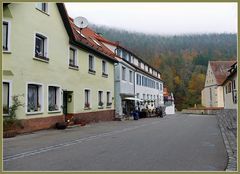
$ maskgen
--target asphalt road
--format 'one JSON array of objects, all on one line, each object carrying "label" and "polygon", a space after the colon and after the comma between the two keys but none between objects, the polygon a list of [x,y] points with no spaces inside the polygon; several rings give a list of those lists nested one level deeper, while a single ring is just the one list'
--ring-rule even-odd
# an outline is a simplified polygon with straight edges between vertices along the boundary
[{"label": "asphalt road", "polygon": [[6,171],[223,171],[227,164],[227,155],[221,134],[217,124],[217,120],[215,116],[206,116],[191,115],[175,114],[177,115],[168,116],[164,118],[151,118],[141,119],[137,121],[132,120],[117,122],[104,122],[92,124],[84,127],[77,127],[64,130],[47,130],[3,140],[3,170]]}]

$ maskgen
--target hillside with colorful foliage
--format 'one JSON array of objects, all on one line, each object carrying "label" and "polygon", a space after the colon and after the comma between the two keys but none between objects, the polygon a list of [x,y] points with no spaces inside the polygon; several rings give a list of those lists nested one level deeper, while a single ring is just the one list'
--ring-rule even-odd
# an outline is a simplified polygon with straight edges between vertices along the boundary
[{"label": "hillside with colorful foliage", "polygon": [[196,104],[201,104],[201,91],[203,88],[205,81],[205,77],[207,66],[209,60],[236,60],[237,54],[237,35],[235,34],[224,33],[220,34],[199,34],[183,35],[165,36],[133,32],[111,28],[104,26],[99,26],[91,24],[90,27],[94,29],[97,33],[101,33],[106,38],[113,41],[119,41],[121,45],[125,46],[134,52],[141,58],[160,71],[164,80],[165,86],[174,93],[176,107],[179,111],[184,108],[192,107]]}]

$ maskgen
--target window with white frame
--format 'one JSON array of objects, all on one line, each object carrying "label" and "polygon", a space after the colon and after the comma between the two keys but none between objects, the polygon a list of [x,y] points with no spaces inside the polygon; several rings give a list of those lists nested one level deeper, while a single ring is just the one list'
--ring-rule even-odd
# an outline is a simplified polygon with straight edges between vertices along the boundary
[{"label": "window with white frame", "polygon": [[129,82],[132,83],[133,83],[133,73],[130,69],[129,71]]},{"label": "window with white frame", "polygon": [[126,68],[124,67],[122,67],[122,80],[126,81]]},{"label": "window with white frame", "polygon": [[60,109],[60,97],[61,99],[60,95],[61,95],[60,91],[60,87],[54,86],[48,86],[48,111],[59,111]]},{"label": "window with white frame", "polygon": [[160,91],[164,90],[163,89],[161,82],[160,85]]},{"label": "window with white frame", "polygon": [[78,68],[77,61],[77,50],[74,48],[70,47],[69,50],[69,66],[71,67]]},{"label": "window with white frame", "polygon": [[107,65],[106,61],[103,60],[102,63],[102,73],[103,75],[107,75],[108,74],[107,71]]},{"label": "window with white frame", "polygon": [[108,91],[107,94],[107,106],[111,106],[112,105],[111,98],[111,92]]},{"label": "window with white frame", "polygon": [[84,107],[86,108],[90,108],[90,90],[89,89],[85,89],[84,94],[85,92],[85,102]]},{"label": "window with white frame", "polygon": [[46,13],[48,13],[48,3],[38,2],[40,3],[36,3],[36,8]]},{"label": "window with white frame", "polygon": [[43,59],[48,61],[49,59],[47,57],[47,37],[37,33],[35,36],[35,57]]},{"label": "window with white frame", "polygon": [[91,72],[95,72],[95,61],[93,56],[91,55],[89,55],[89,71]]},{"label": "window with white frame", "polygon": [[9,25],[10,27],[10,23],[6,21],[3,21],[2,32],[2,37],[3,51],[9,51],[10,39],[9,41],[10,32],[9,27],[10,29]]},{"label": "window with white frame", "polygon": [[104,103],[103,102],[103,91],[98,91],[98,105],[99,107],[103,107]]},{"label": "window with white frame", "polygon": [[43,102],[42,95],[43,94],[42,85],[36,84],[28,84],[27,89],[27,112],[37,112],[42,111],[43,106]]},{"label": "window with white frame", "polygon": [[4,115],[8,115],[9,114],[10,100],[10,83],[8,82],[3,82],[2,91],[2,101],[3,113]]}]

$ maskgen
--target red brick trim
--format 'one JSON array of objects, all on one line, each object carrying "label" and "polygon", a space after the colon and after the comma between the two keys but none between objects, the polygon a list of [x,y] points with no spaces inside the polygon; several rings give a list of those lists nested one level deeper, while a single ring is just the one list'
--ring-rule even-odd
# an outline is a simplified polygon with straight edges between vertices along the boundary
[{"label": "red brick trim", "polygon": [[61,115],[59,116],[44,117],[40,118],[22,119],[21,121],[22,125],[23,125],[23,129],[19,129],[18,132],[19,133],[31,132],[39,130],[53,128],[57,122],[63,122],[65,117],[63,116],[65,115]]},{"label": "red brick trim", "polygon": [[19,120],[21,121],[22,128],[17,129],[17,132],[20,133],[32,132],[45,129],[54,128],[57,122],[62,122],[66,120],[67,119],[73,119],[77,118],[79,123],[80,122],[86,124],[93,122],[106,121],[110,121],[114,120],[115,115],[115,111],[114,109],[112,110],[107,110],[91,112],[79,113],[69,114],[66,116],[63,115],[46,117],[36,118],[32,118]]},{"label": "red brick trim", "polygon": [[87,112],[81,113],[76,113],[68,114],[66,117],[66,119],[68,119],[72,120],[77,118],[78,120],[78,121],[82,122],[86,124],[93,122],[106,121],[113,121],[115,116],[115,110],[104,110],[102,111]]}]

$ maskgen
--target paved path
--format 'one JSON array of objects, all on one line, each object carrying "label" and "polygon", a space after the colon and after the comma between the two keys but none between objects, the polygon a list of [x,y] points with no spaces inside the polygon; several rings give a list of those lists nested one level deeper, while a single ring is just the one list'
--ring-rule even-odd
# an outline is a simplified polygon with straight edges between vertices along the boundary
[{"label": "paved path", "polygon": [[224,171],[227,161],[226,152],[221,134],[217,124],[216,116],[205,116],[176,114],[177,115],[168,116],[164,118],[153,118],[141,119],[137,121],[132,120],[119,122],[104,122],[93,124],[83,127],[77,127],[64,130],[51,130],[41,131],[31,134],[18,136],[14,138],[4,139],[3,150],[4,155],[3,160],[4,170],[11,171],[17,170],[18,171],[61,171],[65,170],[72,171],[87,171],[91,170],[98,171],[149,171],[179,171],[183,170],[200,171]]}]

